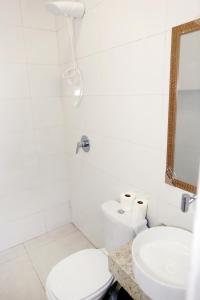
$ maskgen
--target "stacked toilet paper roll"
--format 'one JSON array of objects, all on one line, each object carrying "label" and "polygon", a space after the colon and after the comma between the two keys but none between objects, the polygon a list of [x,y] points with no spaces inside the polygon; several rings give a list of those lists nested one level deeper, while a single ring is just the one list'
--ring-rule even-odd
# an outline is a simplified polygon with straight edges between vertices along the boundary
[{"label": "stacked toilet paper roll", "polygon": [[147,229],[147,219],[146,219],[148,204],[148,200],[146,199],[141,198],[137,198],[135,193],[129,192],[131,193],[122,193],[120,196],[120,205],[121,209],[129,215],[130,219],[130,224],[136,235],[140,232],[146,229]]},{"label": "stacked toilet paper roll", "polygon": [[122,209],[125,211],[131,211],[133,207],[134,202],[136,198],[136,194],[134,193],[122,193],[120,196],[120,202],[119,200]]},{"label": "stacked toilet paper roll", "polygon": [[146,199],[135,199],[135,201],[133,203],[132,211],[132,215],[133,219],[137,219],[137,220],[146,218],[147,211],[148,205],[148,200]]},{"label": "stacked toilet paper roll", "polygon": [[125,211],[133,211],[133,217],[137,217],[144,218],[146,217],[148,205],[148,200],[144,198],[137,198],[135,193],[129,192],[131,193],[122,193],[120,196],[120,200],[119,200],[121,208],[122,209]]},{"label": "stacked toilet paper roll", "polygon": [[132,219],[131,222],[133,228],[136,234],[146,229],[147,229],[147,218],[146,220],[148,205],[148,200],[146,199],[135,199],[135,201],[133,203],[131,218]]}]

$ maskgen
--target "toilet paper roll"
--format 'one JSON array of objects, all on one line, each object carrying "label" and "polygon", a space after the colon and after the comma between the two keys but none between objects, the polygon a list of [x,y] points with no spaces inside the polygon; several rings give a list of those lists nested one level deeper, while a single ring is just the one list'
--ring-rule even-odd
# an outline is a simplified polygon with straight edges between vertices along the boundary
[{"label": "toilet paper roll", "polygon": [[148,228],[147,225],[147,219],[146,219],[148,204],[148,200],[146,199],[136,199],[133,204],[131,221],[132,227],[136,235],[142,231]]},{"label": "toilet paper roll", "polygon": [[121,207],[124,211],[128,211],[132,210],[133,204],[136,198],[136,194],[134,193],[122,193],[120,196],[120,203]]},{"label": "toilet paper roll", "polygon": [[146,218],[148,206],[148,200],[146,199],[137,199],[133,202],[132,211],[132,219],[133,223],[138,223],[136,222],[142,221]]}]

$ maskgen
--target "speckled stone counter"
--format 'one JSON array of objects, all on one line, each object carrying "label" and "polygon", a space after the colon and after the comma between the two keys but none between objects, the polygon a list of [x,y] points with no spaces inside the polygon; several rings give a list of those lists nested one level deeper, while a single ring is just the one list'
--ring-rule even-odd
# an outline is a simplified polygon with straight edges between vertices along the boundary
[{"label": "speckled stone counter", "polygon": [[109,261],[109,269],[119,283],[128,293],[134,300],[149,300],[151,299],[144,294],[136,283],[134,278],[132,264],[133,264],[132,259],[131,248],[132,242],[131,242],[119,248],[120,249],[115,252],[110,254],[108,259]]}]

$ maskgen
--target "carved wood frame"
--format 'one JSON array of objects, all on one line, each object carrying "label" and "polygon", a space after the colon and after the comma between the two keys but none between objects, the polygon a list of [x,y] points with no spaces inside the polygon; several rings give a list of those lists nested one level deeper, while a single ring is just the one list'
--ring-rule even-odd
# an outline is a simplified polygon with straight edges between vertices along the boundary
[{"label": "carved wood frame", "polygon": [[177,85],[179,68],[180,50],[180,41],[181,35],[199,30],[200,30],[200,18],[191,22],[186,23],[179,26],[174,27],[172,30],[172,34],[171,57],[170,80],[169,102],[168,125],[168,133],[167,156],[167,161],[165,179],[166,183],[176,187],[187,191],[192,193],[196,193],[197,187],[195,186],[177,179],[174,175],[174,157],[175,145],[176,123],[177,97]]}]

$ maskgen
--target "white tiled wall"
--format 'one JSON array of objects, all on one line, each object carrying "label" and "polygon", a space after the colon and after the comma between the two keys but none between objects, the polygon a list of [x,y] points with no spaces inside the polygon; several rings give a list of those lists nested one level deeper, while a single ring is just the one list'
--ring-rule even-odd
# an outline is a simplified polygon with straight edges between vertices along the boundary
[{"label": "white tiled wall", "polygon": [[34,237],[70,221],[70,215],[68,198],[65,144],[64,141],[63,102],[60,96],[60,75],[58,62],[57,33],[55,27],[55,17],[45,11],[45,0],[0,0],[0,141],[0,250]]},{"label": "white tiled wall", "polygon": [[[76,23],[77,51],[85,85],[84,97],[80,107],[74,109],[73,102],[65,86],[61,93],[61,71],[69,66],[71,58],[66,20],[60,17],[56,19],[45,10],[45,0],[2,0],[0,4],[0,181],[0,250],[29,239],[70,221],[70,198],[74,223],[98,246],[103,245],[102,232],[101,202],[119,198],[120,192],[134,190],[140,196],[149,197],[149,218],[152,225],[162,223],[192,229],[193,207],[188,214],[181,213],[179,208],[182,191],[166,185],[164,181],[167,133],[168,98],[171,27],[196,18],[200,16],[200,5],[199,0],[174,1],[170,0],[123,0],[84,0],[86,7],[86,13],[83,20]],[[82,134],[87,134],[91,141],[91,151],[87,154],[81,152],[76,157],[75,147]],[[70,182],[70,190],[66,187]]]},{"label": "white tiled wall", "polygon": [[[84,0],[86,7],[86,13],[82,21],[76,23],[77,49],[79,64],[83,74],[85,87],[83,101],[78,109],[73,107],[73,100],[68,95],[65,85],[62,94],[64,100],[66,133],[66,142],[69,170],[71,167],[70,180],[71,185],[70,196],[72,208],[73,222],[98,246],[102,246],[102,222],[100,206],[102,202],[117,198],[121,192],[130,190],[137,191],[138,195],[145,195],[149,200],[149,209],[148,216],[152,225],[163,223],[191,229],[194,209],[193,207],[188,214],[184,214],[179,210],[182,191],[165,184],[165,166],[167,134],[168,99],[171,27],[190,20],[200,17],[200,4],[199,0],[174,1],[170,0],[122,0]],[[59,58],[62,70],[70,64],[70,50],[67,37],[67,27],[64,19],[59,18],[56,23],[58,32]],[[82,134],[87,134],[91,141],[91,152],[86,154],[81,151],[77,157],[74,153],[76,144]]]}]

